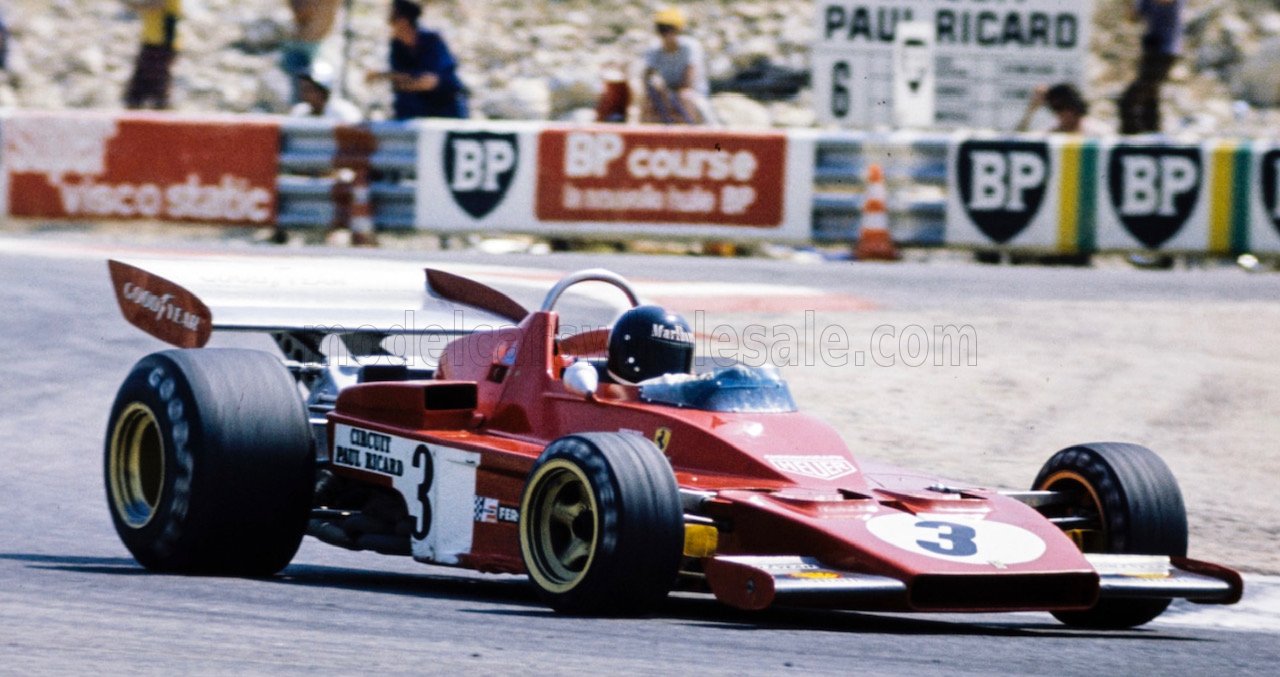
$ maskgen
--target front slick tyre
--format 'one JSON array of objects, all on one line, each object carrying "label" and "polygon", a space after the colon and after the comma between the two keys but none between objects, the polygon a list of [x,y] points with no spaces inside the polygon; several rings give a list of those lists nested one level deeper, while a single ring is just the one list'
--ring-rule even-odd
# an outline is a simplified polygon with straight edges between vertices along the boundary
[{"label": "front slick tyre", "polygon": [[[1087,518],[1091,523],[1081,536],[1084,552],[1180,556],[1187,555],[1188,531],[1184,502],[1176,480],[1166,464],[1151,450],[1138,445],[1122,443],[1092,443],[1068,448],[1057,453],[1042,467],[1033,484],[1033,489],[1059,491],[1074,498],[1064,514]],[[1170,604],[1170,599],[1103,599],[1086,611],[1052,612],[1055,617],[1068,626],[1099,629],[1125,629],[1145,624],[1160,615]]]},{"label": "front slick tyre", "polygon": [[520,542],[524,563],[541,599],[558,612],[580,615],[639,615],[650,611],[662,602],[676,580],[683,549],[683,513],[676,481],[664,456],[650,441],[637,435],[612,433],[586,433],[557,439],[544,450],[532,469],[521,501]]},{"label": "front slick tyre", "polygon": [[287,566],[299,546],[310,512],[315,460],[308,422],[295,381],[274,356],[258,351],[222,349],[167,350],[149,355],[136,364],[119,389],[107,427],[104,466],[108,504],[117,533],[134,558],[150,571],[256,576],[270,575]]}]

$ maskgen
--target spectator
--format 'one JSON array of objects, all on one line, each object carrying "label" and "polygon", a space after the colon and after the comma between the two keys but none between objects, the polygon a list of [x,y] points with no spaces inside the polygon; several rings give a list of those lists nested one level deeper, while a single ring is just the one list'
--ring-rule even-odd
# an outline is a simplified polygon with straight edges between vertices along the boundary
[{"label": "spectator", "polygon": [[617,123],[623,123],[627,121],[628,112],[631,102],[631,93],[629,84],[627,80],[625,64],[616,64],[610,63],[601,72],[603,87],[596,103],[596,120],[600,122]]},{"label": "spectator", "polygon": [[8,22],[8,16],[7,2],[0,0],[0,110],[17,107],[18,102],[17,91],[21,86],[21,76],[27,70],[16,42],[12,42],[12,26]]},{"label": "spectator", "polygon": [[[290,111],[291,116],[320,119],[346,125],[358,124],[363,117],[360,110],[350,102],[333,93],[336,72],[330,65],[322,61],[313,61],[309,70],[296,77],[301,99]],[[368,175],[367,166],[362,174],[340,164],[338,168],[327,174],[333,181],[331,196],[335,207],[333,229],[326,238],[326,243],[337,244],[339,233],[350,233],[355,182],[361,178],[367,190]],[[269,240],[278,244],[287,244],[290,240],[288,231],[278,223]],[[339,158],[345,154],[340,150]]]},{"label": "spectator", "polygon": [[142,22],[141,43],[133,74],[128,84],[124,99],[125,105],[131,109],[150,108],[169,109],[169,93],[171,81],[171,68],[177,52],[177,25],[181,15],[181,0],[126,0],[127,4],[138,12]]},{"label": "spectator", "polygon": [[[292,77],[296,78],[308,72],[322,43],[333,29],[341,0],[289,0],[294,19],[295,29],[292,39],[285,43],[281,59],[281,68]],[[295,102],[301,101],[301,91],[295,88]]]},{"label": "spectator", "polygon": [[1142,41],[1142,53],[1136,78],[1122,94],[1119,103],[1122,134],[1135,134],[1160,131],[1159,99],[1161,86],[1166,79],[1181,50],[1182,36],[1182,11],[1186,0],[1132,0],[1131,19],[1145,21],[1147,28]]},{"label": "spectator", "polygon": [[308,71],[301,74],[297,77],[301,101],[295,105],[291,111],[291,115],[302,117],[316,117],[346,124],[354,124],[361,121],[362,115],[359,109],[352,103],[332,93],[335,80],[334,69],[323,61],[314,61]]},{"label": "spectator", "polygon": [[389,17],[391,34],[389,71],[370,73],[367,79],[371,81],[384,80],[391,81],[394,97],[394,117],[399,120],[427,117],[466,118],[468,114],[465,88],[456,73],[457,63],[439,34],[419,27],[422,9],[417,3],[406,0],[394,0]]},{"label": "spectator", "polygon": [[9,30],[5,18],[4,7],[0,5],[0,70],[6,70],[6,65],[8,49],[9,35]]},{"label": "spectator", "polygon": [[1047,107],[1056,119],[1056,124],[1046,131],[1057,133],[1067,133],[1093,135],[1106,135],[1112,131],[1088,116],[1089,106],[1077,88],[1069,83],[1061,83],[1049,87],[1044,85],[1035,88],[1022,118],[1017,127],[1018,132],[1028,132],[1033,116],[1043,107]]},{"label": "spectator", "polygon": [[652,122],[695,124],[710,121],[710,109],[706,102],[708,90],[704,53],[698,41],[682,34],[686,27],[686,17],[678,7],[667,7],[657,12],[654,17],[655,28],[659,36],[659,43],[645,53],[643,79],[646,97],[642,110],[642,122]]}]

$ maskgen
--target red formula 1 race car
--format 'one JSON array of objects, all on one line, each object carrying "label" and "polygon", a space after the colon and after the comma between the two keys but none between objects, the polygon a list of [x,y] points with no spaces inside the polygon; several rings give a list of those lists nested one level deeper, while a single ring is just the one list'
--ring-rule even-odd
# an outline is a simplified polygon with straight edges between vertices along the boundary
[{"label": "red formula 1 race car", "polygon": [[[1051,456],[1028,491],[999,491],[944,482],[924,473],[885,468],[856,460],[834,429],[798,411],[785,384],[773,370],[736,365],[692,375],[693,339],[680,318],[640,303],[624,279],[606,271],[586,271],[561,279],[534,313],[482,283],[431,269],[421,312],[436,317],[467,314],[431,371],[387,363],[384,340],[416,331],[371,320],[349,330],[332,321],[344,311],[327,306],[310,326],[258,319],[231,311],[219,320],[194,293],[162,277],[114,260],[110,266],[120,306],[131,323],[182,348],[145,356],[128,374],[113,405],[106,437],[105,474],[111,514],[122,541],[141,564],[155,570],[268,576],[289,564],[304,534],[343,548],[409,556],[423,562],[494,572],[527,573],[544,602],[559,611],[577,614],[634,614],[653,610],[672,589],[711,591],[722,603],[752,611],[776,605],[895,611],[972,612],[1042,609],[1075,626],[1123,629],[1151,621],[1175,598],[1230,605],[1242,596],[1242,577],[1225,567],[1186,558],[1187,522],[1179,488],[1164,462],[1142,446],[1113,443],[1076,445]],[[587,280],[613,284],[635,305],[609,328],[561,336],[556,305],[564,289]],[[285,354],[201,347],[214,329],[268,331]],[[326,336],[336,336],[350,351],[350,363],[336,364],[320,352]]]}]

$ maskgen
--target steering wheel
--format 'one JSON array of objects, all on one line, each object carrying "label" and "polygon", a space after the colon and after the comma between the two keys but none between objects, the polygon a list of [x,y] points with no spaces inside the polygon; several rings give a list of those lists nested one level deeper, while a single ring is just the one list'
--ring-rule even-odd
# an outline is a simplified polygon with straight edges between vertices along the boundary
[{"label": "steering wheel", "polygon": [[541,311],[545,312],[553,309],[560,296],[571,286],[584,282],[595,281],[608,283],[623,292],[627,296],[632,308],[641,305],[638,296],[625,279],[621,276],[611,271],[601,268],[593,268],[571,273],[559,281],[550,289],[541,306]]}]

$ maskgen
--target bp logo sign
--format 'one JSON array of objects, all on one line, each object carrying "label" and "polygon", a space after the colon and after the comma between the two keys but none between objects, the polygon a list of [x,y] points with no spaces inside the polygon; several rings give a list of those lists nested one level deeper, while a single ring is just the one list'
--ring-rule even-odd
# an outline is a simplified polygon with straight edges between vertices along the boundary
[{"label": "bp logo sign", "polygon": [[511,185],[518,164],[518,145],[516,135],[509,133],[475,132],[450,132],[446,135],[444,154],[444,173],[454,202],[475,219],[480,219],[492,212],[502,201]]},{"label": "bp logo sign", "polygon": [[1156,249],[1175,236],[1186,223],[1198,204],[1202,174],[1201,152],[1195,148],[1176,148],[1132,146],[1119,146],[1112,151],[1108,164],[1108,188],[1110,200],[1124,228],[1136,239],[1149,248]]},{"label": "bp logo sign", "polygon": [[1263,155],[1261,162],[1261,193],[1268,217],[1273,227],[1280,234],[1280,150],[1271,150]]},{"label": "bp logo sign", "polygon": [[976,227],[995,243],[1006,244],[1024,230],[1034,219],[1042,206],[1050,177],[1049,152],[1046,143],[1027,142],[966,141],[959,146],[957,161],[957,172],[961,197],[965,211]]}]

